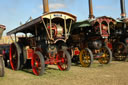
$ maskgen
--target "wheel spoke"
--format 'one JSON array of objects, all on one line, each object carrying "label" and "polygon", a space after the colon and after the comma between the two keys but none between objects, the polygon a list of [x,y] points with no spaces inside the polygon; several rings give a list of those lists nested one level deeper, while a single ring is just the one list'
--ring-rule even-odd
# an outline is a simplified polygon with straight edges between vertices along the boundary
[{"label": "wheel spoke", "polygon": [[[62,61],[60,62],[58,62],[57,65],[60,70],[64,71],[65,70],[69,70],[69,68],[71,64],[71,58],[69,63],[69,59],[70,57],[69,54],[66,52],[68,51],[58,51],[59,56],[56,56],[59,58],[56,58]],[[69,66],[69,64],[70,64],[70,65]]]},{"label": "wheel spoke", "polygon": [[84,50],[86,49],[82,50],[81,49],[80,56],[80,61],[81,65],[85,67],[89,67],[91,65],[92,61],[91,58],[92,60],[91,56],[92,58],[91,54],[91,50],[90,52],[89,49]]},{"label": "wheel spoke", "polygon": [[[121,61],[125,60],[127,55],[126,56],[127,52],[126,50],[127,48],[124,43],[120,42],[116,45],[115,44],[115,48],[113,52],[114,56],[116,59],[117,60]],[[117,48],[117,46],[118,46],[118,47]]]},{"label": "wheel spoke", "polygon": [[45,63],[44,65],[44,59],[41,53],[40,52],[36,52],[32,58],[31,62],[33,71],[34,74],[38,76],[42,75],[44,72]]},{"label": "wheel spoke", "polygon": [[100,51],[101,52],[103,53],[101,57],[101,58],[98,59],[101,64],[108,64],[110,61],[112,56],[110,55],[110,51],[108,47],[102,47]]}]

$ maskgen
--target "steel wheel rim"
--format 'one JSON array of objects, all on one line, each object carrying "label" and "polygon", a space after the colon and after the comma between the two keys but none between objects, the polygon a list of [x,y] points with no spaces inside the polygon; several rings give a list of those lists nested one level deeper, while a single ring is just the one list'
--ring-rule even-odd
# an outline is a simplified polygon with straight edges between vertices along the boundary
[{"label": "steel wheel rim", "polygon": [[91,62],[91,58],[89,52],[85,50],[81,50],[80,55],[80,64],[81,62],[82,66],[87,67],[89,66]]},{"label": "steel wheel rim", "polygon": [[59,69],[63,71],[67,69],[68,67],[68,61],[67,56],[64,51],[59,51],[58,54],[58,59],[56,60],[61,60],[61,62],[57,63]]},{"label": "steel wheel rim", "polygon": [[127,55],[126,54],[125,49],[126,49],[124,45],[120,43],[117,45],[116,44],[117,47],[115,51],[114,49],[114,56],[117,60],[121,61],[125,59]]},{"label": "steel wheel rim", "polygon": [[103,53],[101,57],[100,59],[99,57],[99,62],[102,64],[107,64],[108,63],[110,59],[110,55],[108,50],[104,47],[100,49],[100,52]]},{"label": "steel wheel rim", "polygon": [[10,51],[10,63],[13,70],[16,70],[17,69],[18,59],[18,54],[16,48],[17,47],[15,47],[12,45],[11,44]]},{"label": "steel wheel rim", "polygon": [[32,59],[32,65],[33,73],[38,76],[40,74],[41,68],[41,61],[38,55],[36,54],[34,54],[34,57]]}]

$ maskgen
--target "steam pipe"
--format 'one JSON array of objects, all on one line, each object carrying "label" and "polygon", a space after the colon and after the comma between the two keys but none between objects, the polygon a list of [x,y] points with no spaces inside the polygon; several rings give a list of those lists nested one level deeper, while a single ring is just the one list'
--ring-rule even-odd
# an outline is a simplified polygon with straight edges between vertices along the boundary
[{"label": "steam pipe", "polygon": [[93,19],[94,18],[93,11],[92,0],[89,0],[89,19]]},{"label": "steam pipe", "polygon": [[44,13],[48,13],[49,11],[49,7],[48,0],[43,0],[43,7]]}]

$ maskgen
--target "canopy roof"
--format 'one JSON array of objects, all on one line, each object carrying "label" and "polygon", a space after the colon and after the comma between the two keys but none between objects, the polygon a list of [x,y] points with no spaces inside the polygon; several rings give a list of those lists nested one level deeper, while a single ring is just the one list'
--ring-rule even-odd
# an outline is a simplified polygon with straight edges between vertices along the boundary
[{"label": "canopy roof", "polygon": [[124,23],[128,23],[128,18],[120,18],[122,19],[117,19],[119,22]]},{"label": "canopy roof", "polygon": [[73,24],[72,29],[72,30],[77,29],[84,27],[93,26],[95,22],[98,22],[106,20],[107,21],[106,19],[108,19],[113,22],[114,22],[115,25],[117,21],[118,22],[120,22],[116,20],[111,17],[105,16],[100,16],[102,17],[93,18],[95,19],[90,19],[82,21],[77,22]]},{"label": "canopy roof", "polygon": [[123,23],[126,23],[127,27],[128,25],[128,18],[119,18],[116,20],[120,22],[116,22],[118,23],[117,26],[117,27],[122,28]]},{"label": "canopy roof", "polygon": [[59,18],[57,17],[64,19],[73,19],[71,20],[76,21],[76,16],[73,15],[69,13],[58,11],[54,11],[56,12],[52,12],[46,13],[43,15],[35,19],[31,20],[31,21],[24,24],[8,32],[7,35],[15,34],[19,32],[21,32],[25,33],[25,32],[29,33],[29,32],[34,30],[36,24],[37,25],[41,24],[43,18],[44,19],[45,18],[50,19]]}]

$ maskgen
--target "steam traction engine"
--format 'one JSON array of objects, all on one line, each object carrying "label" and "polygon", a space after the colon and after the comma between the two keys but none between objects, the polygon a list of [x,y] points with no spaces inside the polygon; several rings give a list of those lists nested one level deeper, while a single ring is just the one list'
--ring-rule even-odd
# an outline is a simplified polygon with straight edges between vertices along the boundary
[{"label": "steam traction engine", "polygon": [[126,18],[125,3],[125,1],[124,0],[120,0],[121,6],[121,19],[117,19],[117,24],[115,28],[116,29],[110,30],[112,31],[111,40],[113,46],[111,47],[113,47],[112,52],[113,50],[113,56],[115,60],[122,61],[127,61],[128,57],[127,59],[128,53],[128,18]]},{"label": "steam traction engine", "polygon": [[[3,77],[4,75],[4,68],[3,57],[2,53],[3,55],[2,50],[1,48],[0,50],[0,77]],[[6,28],[4,25],[0,25],[0,39],[1,39],[3,32]]]},{"label": "steam traction engine", "polygon": [[100,17],[96,18],[95,19],[93,15],[92,4],[92,0],[89,0],[89,10],[90,16],[89,14],[89,19],[81,22],[77,22],[73,24],[71,32],[71,36],[68,42],[68,45],[71,46],[72,59],[73,61],[78,63],[80,60],[81,65],[85,67],[88,67],[92,65],[93,59],[97,59],[101,64],[107,64],[111,62],[112,58],[112,51],[108,48],[112,46],[111,45],[109,42],[110,33],[110,29],[111,29],[115,26],[116,22],[113,18],[105,16]]},{"label": "steam traction engine", "polygon": [[[74,55],[72,56],[75,56],[75,59],[72,59],[76,62],[78,62],[80,59],[80,63],[85,67],[89,67],[92,63],[94,58],[95,59],[99,59],[97,60],[102,64],[106,64],[110,63],[110,62],[112,59],[112,53],[110,49],[108,48],[111,47],[111,44],[109,44],[109,40],[110,32],[111,27],[115,24],[115,20],[110,17],[102,16],[104,17],[99,17],[92,20],[86,20],[82,22],[78,22],[76,23],[72,26],[73,28],[71,32],[71,36],[69,40],[70,44],[69,43],[70,47],[72,44],[72,50],[77,48],[79,48],[79,50],[74,50]],[[77,58],[78,56],[76,58],[76,54],[77,56],[79,52],[79,58]]]},{"label": "steam traction engine", "polygon": [[[10,60],[11,66],[13,70],[17,70],[22,69],[27,60],[31,60],[31,64],[32,68],[34,74],[39,76],[43,74],[46,66],[48,65],[52,65],[56,64],[60,70],[65,71],[70,69],[71,63],[70,55],[68,51],[67,50],[66,44],[65,44],[69,36],[70,31],[72,23],[76,20],[76,17],[74,15],[64,12],[57,11],[55,12],[49,12],[48,9],[48,1],[46,0],[44,0],[44,15],[37,18],[7,33],[8,35],[15,34],[16,37],[16,34],[21,32],[25,34],[25,37],[19,37],[17,42],[12,43],[10,47]],[[27,37],[28,33],[31,34],[31,37]]]}]

